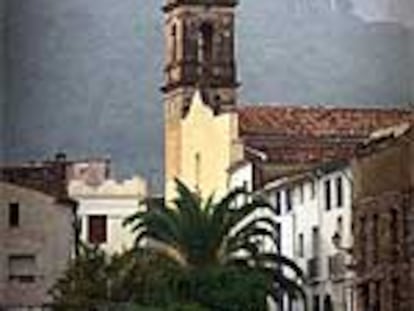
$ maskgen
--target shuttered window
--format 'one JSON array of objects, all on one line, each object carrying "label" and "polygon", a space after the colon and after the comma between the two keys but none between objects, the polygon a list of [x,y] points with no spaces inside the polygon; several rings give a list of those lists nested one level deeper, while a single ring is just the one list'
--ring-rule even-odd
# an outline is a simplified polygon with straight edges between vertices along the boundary
[{"label": "shuttered window", "polygon": [[330,180],[326,180],[324,184],[325,192],[325,207],[327,211],[331,210],[331,185]]},{"label": "shuttered window", "polygon": [[89,216],[88,221],[88,229],[89,240],[88,238],[89,243],[96,244],[105,243],[107,240],[107,217],[104,215],[92,215],[94,216]]},{"label": "shuttered window", "polygon": [[35,272],[36,268],[35,261],[35,255],[12,255],[8,257],[9,279],[11,281],[17,281],[23,283],[29,283],[34,282],[35,278]]},{"label": "shuttered window", "polygon": [[9,226],[12,228],[18,227],[20,223],[20,218],[19,203],[15,202],[11,202],[13,203],[9,203]]},{"label": "shuttered window", "polygon": [[343,207],[344,200],[343,199],[343,182],[341,177],[337,177],[336,180],[336,206],[339,207]]}]

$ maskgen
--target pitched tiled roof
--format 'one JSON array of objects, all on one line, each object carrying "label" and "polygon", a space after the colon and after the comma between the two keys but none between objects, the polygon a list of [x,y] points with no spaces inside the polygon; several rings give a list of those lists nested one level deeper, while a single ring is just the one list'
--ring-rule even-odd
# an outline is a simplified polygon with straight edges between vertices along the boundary
[{"label": "pitched tiled roof", "polygon": [[406,109],[381,109],[347,108],[298,107],[288,106],[241,106],[236,109],[239,119],[239,134],[245,145],[266,153],[270,162],[299,163],[330,161],[336,159],[346,159],[353,155],[356,145],[366,140],[373,131],[405,122],[414,122],[414,111]]},{"label": "pitched tiled roof", "polygon": [[367,136],[374,130],[379,128],[392,126],[401,122],[414,120],[413,110],[395,109],[336,108],[307,107],[259,106],[238,107],[237,112],[239,116],[239,125],[241,134],[250,134],[295,135],[303,135],[315,137],[324,136]]}]

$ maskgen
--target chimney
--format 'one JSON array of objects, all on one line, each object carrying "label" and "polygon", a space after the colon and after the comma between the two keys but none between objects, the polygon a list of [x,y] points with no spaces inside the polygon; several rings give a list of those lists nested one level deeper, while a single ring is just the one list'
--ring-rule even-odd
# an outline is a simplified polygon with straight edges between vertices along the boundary
[{"label": "chimney", "polygon": [[62,199],[66,199],[68,196],[67,188],[68,184],[67,173],[67,167],[68,163],[66,154],[62,152],[59,152],[55,154],[54,168],[56,179],[56,194],[57,198]]}]

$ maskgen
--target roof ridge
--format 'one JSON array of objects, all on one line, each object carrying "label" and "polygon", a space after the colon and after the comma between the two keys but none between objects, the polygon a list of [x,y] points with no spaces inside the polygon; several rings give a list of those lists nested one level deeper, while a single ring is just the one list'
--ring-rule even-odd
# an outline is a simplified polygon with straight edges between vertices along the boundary
[{"label": "roof ridge", "polygon": [[281,103],[271,103],[263,104],[259,103],[257,104],[248,104],[238,105],[235,110],[237,111],[253,109],[256,110],[264,109],[285,110],[290,110],[288,109],[297,110],[327,110],[350,111],[377,111],[386,112],[393,111],[410,112],[414,113],[414,109],[406,106],[397,107],[377,106],[374,107],[362,106],[347,107],[343,106],[323,105],[319,104],[317,105],[311,104],[307,104]]}]

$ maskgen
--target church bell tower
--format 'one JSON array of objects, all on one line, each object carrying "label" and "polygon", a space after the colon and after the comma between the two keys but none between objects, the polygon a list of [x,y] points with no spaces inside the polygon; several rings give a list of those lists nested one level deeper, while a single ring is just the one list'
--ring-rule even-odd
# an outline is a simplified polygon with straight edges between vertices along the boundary
[{"label": "church bell tower", "polygon": [[236,72],[234,38],[235,10],[238,0],[166,0],[163,10],[165,17],[165,54],[164,83],[162,90],[164,94],[165,112],[165,160],[166,182],[180,175],[181,143],[181,120],[185,117],[195,90],[199,89],[202,93],[204,102],[211,107],[216,114],[233,107],[236,102],[236,93],[238,85]]}]

